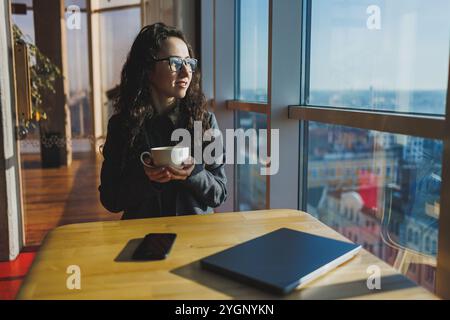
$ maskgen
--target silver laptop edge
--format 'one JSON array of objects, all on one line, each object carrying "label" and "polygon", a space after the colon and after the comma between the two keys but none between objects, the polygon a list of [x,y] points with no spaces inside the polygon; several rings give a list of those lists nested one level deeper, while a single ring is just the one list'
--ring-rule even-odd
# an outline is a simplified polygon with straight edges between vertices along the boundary
[{"label": "silver laptop edge", "polygon": [[301,278],[297,287],[298,288],[303,286],[315,279],[335,268],[354,257],[360,250],[362,246],[359,246],[354,249],[334,260],[316,270],[309,274]]}]

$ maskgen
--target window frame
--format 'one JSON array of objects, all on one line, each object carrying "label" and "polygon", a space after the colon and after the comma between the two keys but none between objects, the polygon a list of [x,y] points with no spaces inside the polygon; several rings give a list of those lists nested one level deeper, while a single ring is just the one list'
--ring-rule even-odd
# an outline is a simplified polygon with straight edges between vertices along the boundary
[{"label": "window frame", "polygon": [[[201,68],[203,69],[202,76],[202,87],[204,92],[207,96],[208,102],[218,121],[222,130],[235,127],[234,113],[229,111],[226,106],[228,100],[234,100],[235,62],[235,1],[225,0],[201,0],[201,48],[202,55]],[[235,166],[231,165],[226,165],[225,169],[227,177],[227,184],[231,190],[227,199],[215,212],[223,212],[236,211],[235,203],[236,189],[236,173]],[[220,37],[220,41],[216,40]],[[224,140],[226,143],[226,136]]]},{"label": "window frame", "polygon": [[144,27],[144,17],[145,1],[141,0],[139,4],[125,5],[99,9],[93,9],[93,0],[86,0],[86,9],[82,10],[82,11],[87,13],[88,52],[89,66],[89,83],[91,90],[89,95],[90,105],[90,109],[92,120],[92,124],[91,131],[93,136],[94,142],[92,146],[94,152],[98,151],[106,138],[106,134],[104,126],[104,117],[103,113],[105,108],[102,97],[103,93],[102,89],[101,54],[101,47],[100,34],[97,32],[100,27],[99,23],[101,14],[107,12],[116,12],[131,9],[139,8],[140,10],[141,27]]},{"label": "window frame", "polygon": [[[234,0],[235,12],[235,21],[236,21],[234,53],[235,60],[234,69],[234,81],[235,85],[234,90],[234,99],[225,101],[227,110],[233,112],[235,128],[238,121],[238,111],[250,112],[262,114],[266,115],[267,123],[267,132],[270,133],[271,123],[271,94],[272,42],[272,0],[268,0],[268,59],[267,64],[268,68],[267,87],[267,103],[255,102],[251,102],[237,99],[237,93],[239,92],[240,82],[240,61],[239,57],[240,41],[240,5],[242,0]],[[266,209],[270,209],[270,176],[266,175],[266,195],[265,197]],[[235,176],[233,188],[234,196],[234,208],[236,211],[239,207],[238,200],[238,180]],[[271,135],[268,133],[267,140],[267,154],[269,158],[271,155]],[[235,167],[234,171],[236,176],[238,171],[235,163]]]},{"label": "window frame", "polygon": [[[268,129],[280,128],[280,166],[278,174],[267,177],[266,193],[267,199],[267,208],[295,208],[306,212],[308,161],[308,154],[303,150],[308,150],[308,120],[355,127],[355,121],[359,122],[356,127],[363,129],[439,139],[443,140],[444,145],[443,156],[443,164],[450,163],[450,87],[447,88],[446,116],[418,115],[374,111],[343,109],[321,106],[307,106],[305,98],[309,88],[309,50],[311,34],[311,0],[289,0],[277,1],[269,0],[268,99],[267,104],[238,101],[231,91],[230,81],[236,80],[236,64],[230,62],[236,60],[236,32],[232,30],[234,43],[230,39],[230,24],[235,27],[235,9],[236,1],[222,0],[213,0],[214,11],[213,64],[213,77],[214,91],[212,104],[217,117],[227,128],[236,122],[230,120],[238,110],[262,113],[267,115]],[[450,197],[443,196],[450,193],[450,165],[443,165],[439,225],[438,256],[436,278],[436,293],[442,297],[450,299],[450,286],[446,287],[450,280]],[[231,178],[235,188],[235,165],[233,167]],[[291,37],[277,37],[273,34],[289,34]],[[233,67],[232,71],[221,66],[225,63]],[[209,0],[202,0],[202,5],[210,6]],[[433,132],[426,132],[429,126],[433,127]],[[297,192],[280,192],[280,190],[293,190]],[[353,123],[347,123],[346,117],[351,118]],[[231,198],[238,191],[234,188]],[[270,139],[268,139],[268,147],[270,152]],[[387,167],[387,172],[395,168]],[[294,35],[292,30],[299,30]],[[288,60],[290,70],[286,67]],[[221,41],[215,41],[220,37]]]},{"label": "window frame", "polygon": [[[448,68],[447,95],[445,111],[445,115],[441,116],[404,114],[391,112],[355,110],[351,108],[339,108],[324,106],[310,106],[306,104],[306,94],[309,90],[311,31],[311,8],[312,0],[302,0],[302,24],[303,28],[300,32],[302,37],[301,78],[301,94],[300,105],[288,105],[288,115],[289,119],[300,121],[300,135],[303,142],[300,147],[299,153],[307,156],[308,146],[308,121],[314,121],[329,124],[346,126],[356,128],[442,140],[443,144],[442,175],[439,222],[438,247],[436,275],[436,292],[440,297],[450,298],[450,287],[446,284],[450,283],[450,144],[450,54]],[[299,200],[299,209],[306,211],[307,187],[307,167],[308,163],[307,158],[301,164],[300,170],[303,174],[299,176]]]}]

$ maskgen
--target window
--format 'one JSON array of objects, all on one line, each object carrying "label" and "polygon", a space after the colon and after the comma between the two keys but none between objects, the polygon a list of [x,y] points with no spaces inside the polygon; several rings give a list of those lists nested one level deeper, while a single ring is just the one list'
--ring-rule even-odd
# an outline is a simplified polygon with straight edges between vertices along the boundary
[{"label": "window", "polygon": [[[65,9],[74,4],[80,8],[80,25],[81,29],[72,29],[66,28],[66,40],[65,44],[68,64],[66,72],[68,76],[68,81],[69,89],[67,101],[70,109],[71,117],[71,122],[72,138],[86,138],[92,134],[92,120],[89,94],[91,90],[89,75],[88,38],[88,26],[85,0],[64,0]],[[18,26],[29,41],[35,43],[34,17],[33,0],[18,0],[11,3],[16,4],[26,4],[27,8],[26,14],[12,14],[13,22]],[[34,137],[32,131],[29,139]],[[78,151],[77,147],[74,146],[74,151]]]},{"label": "window", "polygon": [[434,273],[435,275],[434,269],[428,266],[425,266],[426,274],[426,281],[431,284],[433,284],[434,280]]},{"label": "window", "polygon": [[[265,8],[268,1],[258,1],[259,8],[248,9],[257,1],[235,0],[238,26],[235,56],[237,62],[235,68],[236,86],[233,101],[253,107],[258,104],[268,108],[269,112],[257,108],[273,127],[288,131],[298,155],[288,162],[288,152],[284,153],[283,164],[298,165],[292,178],[298,180],[298,209],[310,212],[338,231],[348,235],[349,222],[345,217],[345,208],[358,208],[354,212],[351,234],[356,241],[363,242],[382,258],[387,246],[392,246],[394,255],[398,247],[405,247],[425,255],[425,236],[430,237],[431,259],[436,257],[438,245],[438,228],[449,228],[439,224],[439,205],[449,212],[447,198],[440,199],[441,190],[448,189],[443,168],[450,160],[443,146],[450,140],[446,111],[450,18],[450,2],[446,0],[401,0],[395,1],[373,0],[311,0],[280,2],[271,0],[269,16]],[[383,213],[390,210],[391,214],[387,225],[391,243],[383,243],[381,235],[386,217]],[[243,115],[250,117],[254,110],[234,107],[230,109],[237,109],[235,125],[239,128]],[[287,178],[285,165],[278,175],[267,180],[278,186]],[[270,82],[262,95],[256,79],[248,80],[252,74],[261,74],[262,83]],[[237,184],[236,199],[256,188]],[[277,194],[283,192],[267,185],[266,191],[277,206]],[[249,66],[243,61],[258,61],[259,68],[257,73],[249,71]],[[267,69],[266,45],[270,45],[271,68]],[[285,135],[280,143],[284,150],[292,147]],[[289,109],[288,118],[299,122],[282,120],[287,105]],[[355,192],[358,196],[350,200],[342,195]],[[267,37],[269,42],[260,50],[256,49]],[[287,12],[293,23],[286,23],[283,19]],[[251,39],[253,43],[245,46],[243,39]],[[254,26],[242,27],[248,21],[252,21]],[[259,18],[255,23],[249,16]],[[294,205],[289,197],[287,205]],[[269,24],[268,35],[264,35]],[[388,263],[394,263],[392,256]],[[254,58],[248,59],[250,52]]]},{"label": "window", "polygon": [[73,137],[87,137],[92,134],[92,119],[90,101],[90,91],[91,89],[89,76],[88,35],[88,22],[85,1],[73,0],[65,0],[65,4],[66,8],[72,5],[77,5],[80,9],[80,25],[81,29],[66,29],[67,60],[71,63],[68,63],[69,87],[69,98],[68,102],[71,113],[71,125]]},{"label": "window", "polygon": [[[234,106],[235,114],[235,129],[254,130],[267,129],[267,117],[266,113],[268,109],[268,52],[269,0],[237,0],[236,5],[237,34],[236,39],[236,81]],[[243,153],[246,160],[245,164],[236,164],[235,169],[235,209],[240,210],[252,210],[263,209],[267,208],[266,197],[266,186],[267,176],[260,175],[261,165],[249,163],[252,156],[247,145],[244,149],[236,150],[235,154]],[[267,137],[260,137],[258,131],[258,141],[263,138],[256,152],[259,153],[259,148],[267,148]],[[250,110],[241,106],[250,104],[255,108]]]},{"label": "window", "polygon": [[26,4],[27,8],[26,14],[12,14],[12,22],[16,24],[21,30],[24,35],[33,43],[35,42],[34,23],[34,13],[32,9],[32,4],[33,6],[32,0],[13,0],[11,4]]},{"label": "window", "polygon": [[347,219],[348,215],[348,208],[344,206],[343,209],[343,213],[344,217],[346,217]]},{"label": "window", "polygon": [[269,0],[240,0],[237,4],[239,29],[238,34],[238,67],[237,100],[256,102],[267,102],[268,64],[268,32],[269,4]]},{"label": "window", "polygon": [[107,93],[116,87],[120,83],[121,69],[125,62],[130,49],[136,35],[138,34],[141,27],[141,10],[139,6],[130,8],[122,9],[118,8],[111,11],[104,11],[99,13],[99,30],[93,30],[93,32],[99,32],[101,68],[101,81],[103,105],[103,132],[106,132],[107,124],[109,119],[113,112],[112,105],[107,98]]},{"label": "window", "polygon": [[[314,149],[319,145],[321,149],[321,155],[309,156],[308,166],[322,166],[325,162],[328,167],[340,168],[351,165],[357,172],[355,182],[345,179],[337,180],[331,177],[327,180],[319,180],[312,175],[308,175],[308,184],[316,188],[319,183],[327,190],[326,197],[333,197],[344,207],[344,211],[347,217],[348,210],[342,190],[356,192],[362,208],[358,215],[365,216],[367,232],[375,233],[386,222],[390,232],[399,229],[407,230],[407,238],[397,237],[398,245],[405,246],[413,244],[419,247],[421,237],[418,231],[411,230],[419,230],[419,226],[426,222],[428,237],[437,236],[438,219],[427,216],[426,211],[427,203],[439,201],[440,195],[440,186],[439,179],[442,167],[442,141],[424,139],[424,145],[412,155],[404,152],[415,141],[414,137],[384,133],[347,127],[309,122],[309,155],[315,154]],[[366,170],[367,163],[375,163],[380,166],[391,163],[397,163],[399,172],[391,177],[377,175]],[[336,213],[325,205],[320,210],[319,219],[326,221]],[[383,221],[383,210],[389,210],[390,216],[408,217],[403,223],[395,220]],[[393,143],[383,148],[378,144],[379,139],[387,140],[387,135]],[[390,197],[392,184],[401,191],[398,197]],[[378,238],[370,245],[379,246],[386,246],[378,232]],[[333,138],[326,141],[321,140],[325,131]],[[365,144],[360,144],[356,146],[355,141],[365,141]]]},{"label": "window", "polygon": [[[405,247],[417,253],[436,258],[436,250],[426,250],[430,245],[437,244],[439,220],[434,208],[439,208],[441,191],[444,141],[450,134],[444,130],[448,122],[445,118],[449,60],[450,2],[442,0],[429,2],[417,1],[373,1],[309,0],[303,6],[304,24],[300,106],[290,106],[290,118],[301,120],[300,139],[305,139],[299,154],[308,153],[307,168],[319,167],[325,163],[328,168],[347,172],[345,177],[333,176],[320,180],[309,174],[299,183],[307,189],[320,185],[338,204],[349,200],[342,194],[355,191],[359,196],[353,200],[362,208],[358,214],[365,223],[358,232],[370,234],[359,238],[365,239],[364,246],[381,257],[387,246],[398,248]],[[325,222],[337,214],[325,206],[329,202],[325,201],[319,212],[319,219]],[[386,244],[381,235],[383,231],[391,233]]]},{"label": "window", "polygon": [[408,239],[407,237],[408,240],[406,241],[411,242],[413,241],[412,238],[412,230],[410,229],[408,229]]},{"label": "window", "polygon": [[313,0],[311,8],[311,53],[309,105],[352,108],[426,114],[444,114],[446,96],[448,65],[450,18],[450,2],[446,0],[435,0],[431,1],[411,0],[384,1],[380,0],[365,1]]},{"label": "window", "polygon": [[419,245],[419,235],[417,231],[415,231],[414,234],[414,243],[415,245]]},{"label": "window", "polygon": [[[236,165],[236,185],[238,192],[236,192],[236,207],[241,211],[264,209],[266,208],[266,177],[260,174],[261,165],[257,164],[251,164],[249,159],[253,156],[249,147],[249,140],[247,137],[246,142],[246,147],[243,149],[235,150],[236,156],[242,152],[245,159],[245,164],[240,164]],[[236,112],[237,120],[237,128],[242,128],[244,132],[250,129],[255,129],[258,133],[260,129],[266,129],[267,118],[265,115],[251,112],[238,111]],[[259,154],[259,147],[267,148],[267,145],[258,145],[255,151]],[[258,141],[260,140],[259,133],[258,135]]]}]

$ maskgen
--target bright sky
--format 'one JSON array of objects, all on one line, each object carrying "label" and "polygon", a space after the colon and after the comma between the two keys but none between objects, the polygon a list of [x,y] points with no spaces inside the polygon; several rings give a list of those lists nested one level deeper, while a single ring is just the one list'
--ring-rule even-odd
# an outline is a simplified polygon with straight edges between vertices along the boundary
[{"label": "bright sky", "polygon": [[[439,89],[447,89],[450,31],[450,0],[313,0],[311,59],[311,89],[367,89],[371,86],[378,89],[396,90]],[[380,29],[368,30],[367,20],[373,15],[365,11],[372,5],[378,6],[379,12]]]},{"label": "bright sky", "polygon": [[267,91],[268,48],[268,0],[241,0],[241,19],[240,48],[241,55],[240,57],[241,69],[240,77],[241,85],[240,83],[241,90],[262,90]]},{"label": "bright sky", "polygon": [[[405,90],[432,89],[445,90],[447,86],[450,32],[450,0],[313,0],[311,58],[311,90],[330,90],[365,89],[374,88],[380,90]],[[268,0],[241,0],[241,71],[241,88],[265,88],[267,81],[267,64],[268,4]],[[367,21],[375,16],[366,12],[368,7],[374,5],[380,9],[376,20],[380,25],[380,30],[368,30]],[[292,36],[297,36],[294,29]]]}]

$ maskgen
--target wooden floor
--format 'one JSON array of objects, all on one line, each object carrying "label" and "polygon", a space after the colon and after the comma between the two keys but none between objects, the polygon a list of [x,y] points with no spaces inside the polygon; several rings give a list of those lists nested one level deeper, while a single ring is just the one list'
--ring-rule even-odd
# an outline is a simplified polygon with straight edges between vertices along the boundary
[{"label": "wooden floor", "polygon": [[121,218],[121,214],[113,214],[104,209],[100,203],[98,190],[100,169],[102,161],[101,155],[95,155],[88,153],[79,153],[74,155],[72,166],[53,169],[41,169],[40,154],[22,154],[22,182],[24,198],[24,215],[26,238],[26,246],[33,246],[40,245],[47,232],[55,227],[68,224],[108,220],[117,220]]}]

